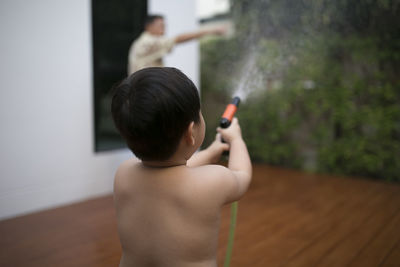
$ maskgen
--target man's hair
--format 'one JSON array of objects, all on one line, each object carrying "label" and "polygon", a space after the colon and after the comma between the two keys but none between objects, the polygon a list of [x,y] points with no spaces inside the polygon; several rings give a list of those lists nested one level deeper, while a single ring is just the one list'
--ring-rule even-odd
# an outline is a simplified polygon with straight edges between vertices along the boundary
[{"label": "man's hair", "polygon": [[143,160],[151,161],[156,160],[166,160],[175,152],[182,137],[184,132],[192,121],[196,123],[200,123],[200,98],[196,87],[190,79],[179,70],[175,68],[159,67],[153,67],[140,70],[125,79],[113,89],[113,95],[111,109],[114,122],[121,135],[126,141],[128,146],[137,157]]},{"label": "man's hair", "polygon": [[146,27],[152,23],[157,19],[164,19],[164,16],[162,15],[156,14],[152,14],[154,15],[148,15],[145,20],[145,27]]}]

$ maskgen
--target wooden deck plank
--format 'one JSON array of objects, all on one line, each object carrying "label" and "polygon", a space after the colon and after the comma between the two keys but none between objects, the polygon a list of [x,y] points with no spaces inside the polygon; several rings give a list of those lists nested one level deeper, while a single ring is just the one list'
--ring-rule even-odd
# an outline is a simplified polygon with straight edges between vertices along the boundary
[{"label": "wooden deck plank", "polygon": [[[262,260],[265,264],[282,265],[290,265],[290,262],[309,249],[313,244],[324,236],[326,232],[330,231],[338,221],[342,220],[349,212],[345,209],[334,209],[334,212],[319,216],[312,216],[309,220],[299,224],[299,222],[291,223],[295,226],[290,228],[285,232],[271,241],[268,247],[272,250],[278,250],[275,254],[266,257]],[[276,245],[281,244],[286,241],[285,250]],[[339,205],[333,208],[341,207]]]},{"label": "wooden deck plank", "polygon": [[384,260],[380,263],[379,267],[398,267],[400,262],[400,239],[395,246],[392,249]]},{"label": "wooden deck plank", "polygon": [[[326,175],[315,175],[302,172],[259,165],[254,167],[254,178],[249,191],[239,203],[239,211],[231,266],[333,266],[400,266],[400,186],[371,180],[344,178]],[[0,266],[117,266],[121,255],[121,249],[116,229],[115,214],[111,195],[77,204],[6,220],[0,222]],[[218,262],[221,267],[224,259],[229,225],[230,207],[226,206],[222,211],[218,251]]]},{"label": "wooden deck plank", "polygon": [[0,262],[0,266],[89,266],[114,266],[118,263],[121,253],[116,228],[115,215],[111,196],[107,196],[64,207],[36,213],[0,222]]},{"label": "wooden deck plank", "polygon": [[[315,203],[311,203],[306,200],[295,199],[292,203],[297,204],[291,207],[280,205],[276,208],[281,212],[276,217],[259,215],[257,218],[261,227],[253,228],[254,236],[248,235],[248,231],[244,231],[242,236],[237,237],[238,246],[243,245],[243,249],[253,252],[255,264],[277,264],[289,256],[301,247],[303,241],[307,242],[314,235],[330,226],[322,223],[318,230],[315,226],[315,221],[323,222],[320,220],[334,211],[336,206],[340,205],[341,202],[331,201],[326,205],[322,205],[319,209],[315,207]],[[286,251],[275,245],[278,243],[285,242]],[[267,205],[264,209],[270,209]],[[292,216],[282,216],[289,214]],[[245,240],[248,240],[246,245]]]},{"label": "wooden deck plank", "polygon": [[[386,202],[386,196],[380,195],[372,196],[372,200],[368,203],[366,199],[353,209],[347,211],[346,215],[339,219],[333,219],[330,224],[331,227],[324,233],[319,236],[317,240],[315,240],[306,248],[302,250],[299,254],[294,257],[286,264],[283,266],[314,266],[319,265],[324,258],[328,256],[332,249],[339,246],[345,239],[348,236],[353,232],[360,228],[365,220],[372,216],[374,212]],[[346,252],[351,255],[355,251],[351,250]]]},{"label": "wooden deck plank", "polygon": [[[363,250],[350,262],[349,266],[355,267],[368,266],[379,266],[392,251],[393,248],[395,248],[400,239],[400,233],[399,229],[400,223],[400,212],[398,212],[391,219],[387,224],[382,225],[381,231],[378,233],[374,239],[367,243]],[[398,266],[400,266],[400,262],[397,262]]]},{"label": "wooden deck plank", "polygon": [[[332,228],[337,229],[341,222],[353,215],[354,211],[364,207],[370,198],[388,192],[388,185],[370,181],[349,179],[327,179],[328,190],[324,190],[324,183],[319,181],[315,193],[310,189],[303,191],[293,180],[289,184],[294,184],[293,188],[286,188],[282,193],[292,192],[283,197],[283,202],[298,203],[297,208],[294,212],[290,205],[268,202],[265,196],[263,216],[258,214],[256,218],[257,222],[250,225],[247,218],[243,223],[248,225],[241,229],[241,214],[246,218],[252,214],[246,214],[246,196],[240,203],[240,208],[235,246],[232,261],[232,266],[279,266],[285,266],[293,255],[302,250],[321,234]],[[268,216],[270,207],[281,211],[280,216]],[[306,196],[301,202],[299,196],[293,196],[293,189]],[[386,196],[380,196],[380,200],[375,207],[384,204]],[[307,262],[303,263],[297,262],[294,266],[310,266]],[[287,183],[281,174],[276,177]],[[297,220],[287,214],[296,214]],[[248,198],[252,198],[253,194],[250,189]],[[267,189],[263,189],[266,195],[271,192]],[[235,253],[236,252],[248,256],[244,257]],[[393,191],[399,192],[396,186]],[[329,252],[331,245],[325,251]],[[219,263],[224,262],[219,257]],[[269,183],[276,186],[276,182]],[[336,232],[332,236],[336,239]],[[326,211],[333,207],[331,212]],[[310,217],[306,212],[313,214]],[[299,216],[298,210],[302,210]],[[309,210],[305,209],[308,205]],[[364,213],[363,209],[360,214]]]},{"label": "wooden deck plank", "polygon": [[392,201],[398,200],[397,195],[393,194],[387,203],[389,204],[382,209],[372,211],[369,217],[358,227],[352,232],[351,232],[341,240],[335,244],[327,254],[318,262],[318,266],[344,266],[350,262],[363,249],[365,245],[372,241],[382,229],[382,225],[384,225],[396,215],[399,210],[399,204]]}]

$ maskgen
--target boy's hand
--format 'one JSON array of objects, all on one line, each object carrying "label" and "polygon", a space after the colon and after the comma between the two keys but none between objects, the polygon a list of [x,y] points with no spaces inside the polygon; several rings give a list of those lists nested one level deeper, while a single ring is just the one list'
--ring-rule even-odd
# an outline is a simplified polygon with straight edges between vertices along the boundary
[{"label": "boy's hand", "polygon": [[233,140],[238,139],[236,138],[242,139],[241,130],[238,120],[236,117],[234,117],[230,126],[229,127],[224,129],[220,127],[217,128],[217,132],[220,133],[224,141],[225,141],[230,144]]},{"label": "boy's hand", "polygon": [[205,149],[194,154],[187,162],[187,166],[192,167],[200,166],[208,164],[214,164],[218,163],[222,154],[225,150],[229,150],[230,148],[229,144],[221,142],[221,135],[217,134],[215,139],[213,143],[208,147]]},{"label": "boy's hand", "polygon": [[211,157],[211,162],[213,163],[217,163],[219,160],[223,152],[229,150],[229,144],[225,143],[223,143],[221,138],[221,134],[217,133],[216,136],[215,141],[214,139],[213,143],[206,149],[209,150]]}]

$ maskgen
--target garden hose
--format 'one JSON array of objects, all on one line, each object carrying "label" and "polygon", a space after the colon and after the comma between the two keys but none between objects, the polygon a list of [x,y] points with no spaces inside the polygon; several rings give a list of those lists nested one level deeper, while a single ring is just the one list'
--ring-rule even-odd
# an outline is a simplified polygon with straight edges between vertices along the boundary
[{"label": "garden hose", "polygon": [[238,207],[238,202],[236,201],[234,202],[233,202],[231,206],[231,210],[230,223],[228,240],[226,254],[224,263],[224,267],[229,267],[232,254],[234,240],[234,236],[235,232],[237,215]]},{"label": "garden hose", "polygon": [[[224,263],[224,267],[229,267],[232,254],[233,246],[237,215],[238,206],[238,202],[236,201],[232,203],[231,208],[231,212],[229,232],[228,239],[226,254]],[[221,118],[220,123],[220,127],[224,128],[228,128],[230,125],[235,113],[236,112],[240,102],[240,98],[238,97],[234,97],[231,103],[227,105],[227,106]]]}]

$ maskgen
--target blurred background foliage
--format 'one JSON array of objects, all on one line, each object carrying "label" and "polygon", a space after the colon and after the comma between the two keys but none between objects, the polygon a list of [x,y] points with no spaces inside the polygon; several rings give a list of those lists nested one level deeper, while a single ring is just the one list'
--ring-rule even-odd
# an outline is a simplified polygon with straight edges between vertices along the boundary
[{"label": "blurred background foliage", "polygon": [[[201,44],[201,85],[203,113],[207,123],[206,146],[213,140],[220,116],[237,88],[238,79],[246,73],[252,73],[247,79],[260,82],[251,83],[246,100],[242,102],[237,115],[253,161],[311,171],[369,177],[400,182],[400,19],[400,2],[392,0],[256,0],[231,0],[231,17],[235,26],[235,37],[203,40]],[[245,64],[251,55],[254,59],[254,65]]]}]

